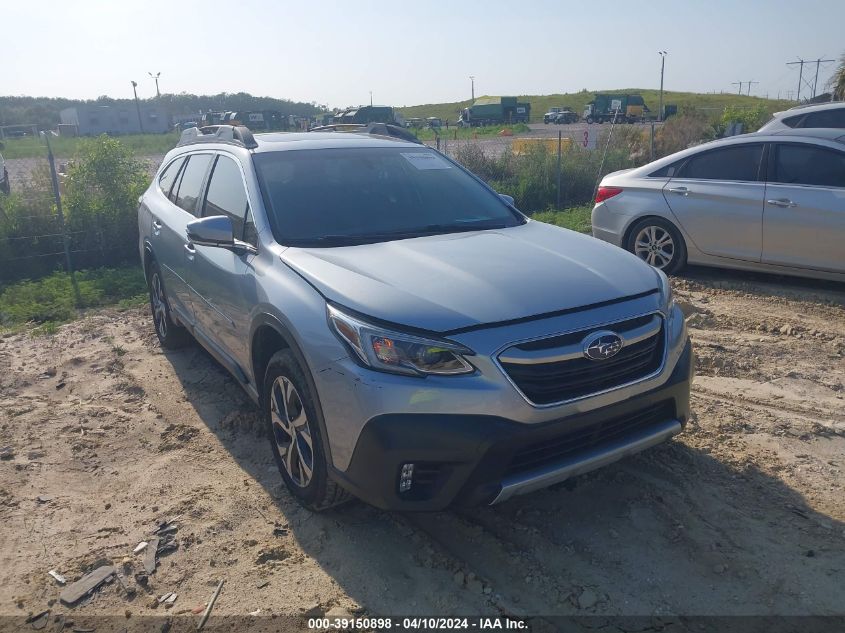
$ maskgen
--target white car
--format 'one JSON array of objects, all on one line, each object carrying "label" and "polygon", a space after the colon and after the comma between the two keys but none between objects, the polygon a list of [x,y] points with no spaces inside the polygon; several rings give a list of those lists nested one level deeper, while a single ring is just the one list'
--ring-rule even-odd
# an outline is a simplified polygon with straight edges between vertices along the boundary
[{"label": "white car", "polygon": [[592,215],[593,236],[627,249],[656,268],[672,273],[689,263],[845,281],[845,129],[788,129],[730,137],[688,149],[635,169],[611,173],[600,182]]},{"label": "white car", "polygon": [[772,119],[759,129],[757,133],[766,132],[772,132],[780,130],[808,128],[832,128],[845,129],[845,102],[833,102],[798,106],[782,112],[775,113]]}]

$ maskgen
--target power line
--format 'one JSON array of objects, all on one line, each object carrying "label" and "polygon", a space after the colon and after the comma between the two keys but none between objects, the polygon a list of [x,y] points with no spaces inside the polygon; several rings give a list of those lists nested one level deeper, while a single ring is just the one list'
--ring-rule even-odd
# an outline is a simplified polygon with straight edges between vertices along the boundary
[{"label": "power line", "polygon": [[[800,99],[802,84],[808,88],[812,88],[812,98],[815,98],[816,94],[819,68],[822,63],[826,63],[835,62],[835,59],[825,59],[819,58],[816,60],[805,60],[799,57],[797,62],[788,62],[786,66],[799,65],[799,71],[798,88],[796,100],[800,102]],[[811,85],[809,81],[804,80],[804,75],[803,70],[805,64],[811,64],[816,63],[815,79]]]}]

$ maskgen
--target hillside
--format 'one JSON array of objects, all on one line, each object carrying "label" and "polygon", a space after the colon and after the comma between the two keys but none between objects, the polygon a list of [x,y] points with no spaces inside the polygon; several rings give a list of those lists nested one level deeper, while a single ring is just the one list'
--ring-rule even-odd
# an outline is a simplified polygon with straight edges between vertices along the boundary
[{"label": "hillside", "polygon": [[[783,100],[771,100],[734,94],[705,94],[685,92],[664,91],[664,104],[676,104],[680,110],[684,108],[694,108],[717,116],[728,106],[755,107],[761,105],[771,112],[782,110],[794,106],[794,102]],[[634,93],[642,95],[648,107],[656,113],[659,107],[659,90],[629,88],[625,89],[548,95],[527,95],[519,96],[520,101],[528,101],[531,105],[531,120],[542,120],[543,113],[553,106],[569,107],[580,114],[596,92],[604,92],[612,94]],[[400,108],[403,117],[438,117],[452,121],[457,121],[459,110],[471,104],[470,100],[460,102],[422,105]]]}]

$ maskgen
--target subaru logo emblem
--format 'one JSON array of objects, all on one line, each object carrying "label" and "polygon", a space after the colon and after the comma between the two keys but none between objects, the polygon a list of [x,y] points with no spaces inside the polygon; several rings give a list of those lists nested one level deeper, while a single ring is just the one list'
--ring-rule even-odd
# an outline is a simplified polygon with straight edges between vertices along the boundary
[{"label": "subaru logo emblem", "polygon": [[617,354],[623,347],[623,341],[621,337],[615,333],[610,331],[601,331],[590,335],[583,341],[583,353],[586,358],[597,361],[606,360],[611,358]]}]

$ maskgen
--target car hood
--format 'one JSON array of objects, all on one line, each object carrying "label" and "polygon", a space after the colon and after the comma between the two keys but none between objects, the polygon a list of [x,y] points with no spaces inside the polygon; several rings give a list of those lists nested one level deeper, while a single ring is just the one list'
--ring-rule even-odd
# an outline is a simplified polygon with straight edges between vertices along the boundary
[{"label": "car hood", "polygon": [[372,244],[329,248],[287,248],[280,258],[329,300],[378,319],[430,331],[439,332],[539,315],[589,305],[658,289],[658,277],[650,267],[626,251],[588,236],[539,222],[530,221],[524,225],[505,229],[430,236]]}]

